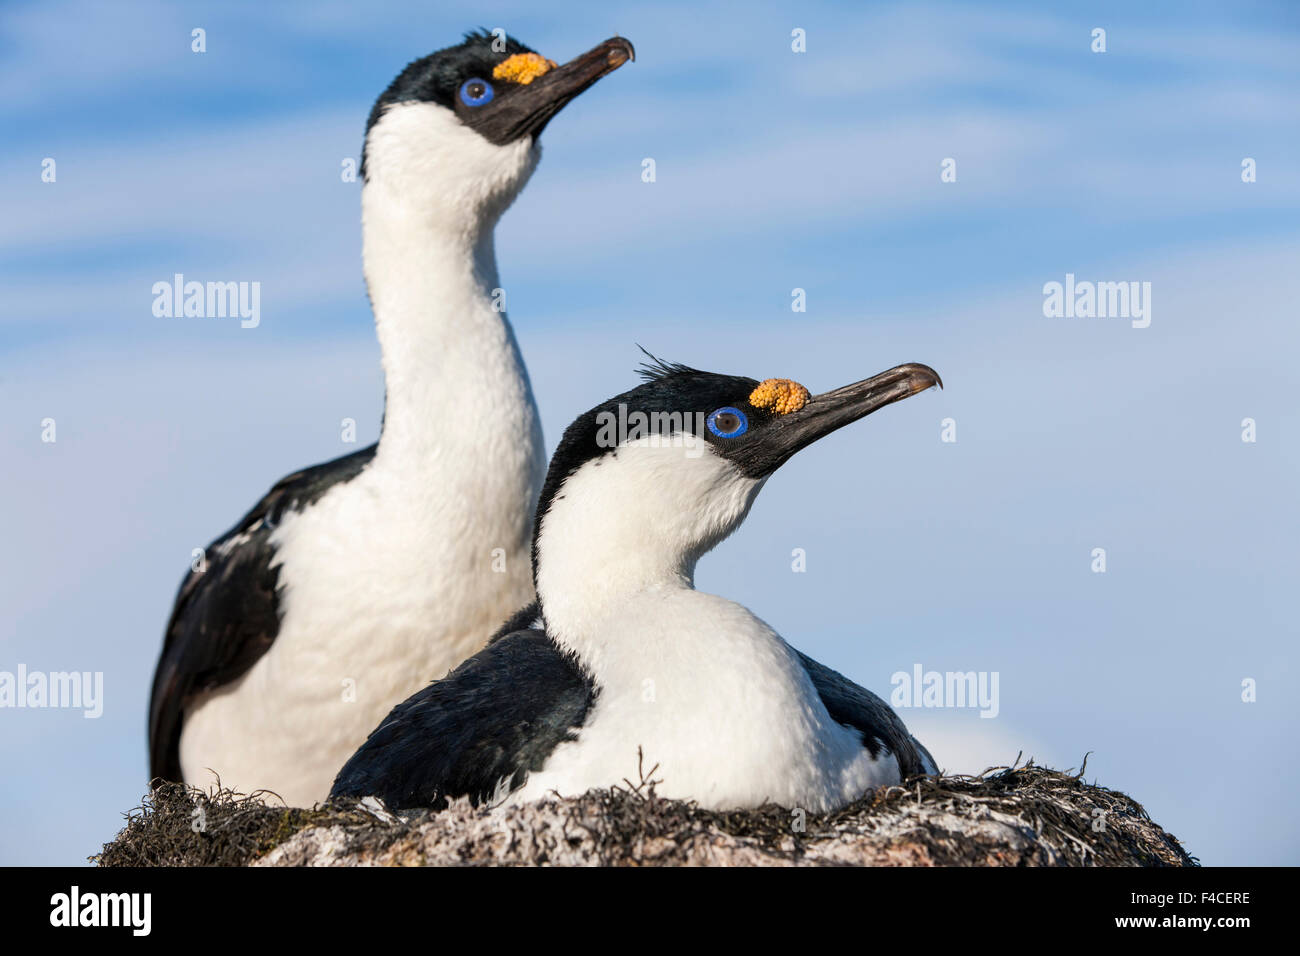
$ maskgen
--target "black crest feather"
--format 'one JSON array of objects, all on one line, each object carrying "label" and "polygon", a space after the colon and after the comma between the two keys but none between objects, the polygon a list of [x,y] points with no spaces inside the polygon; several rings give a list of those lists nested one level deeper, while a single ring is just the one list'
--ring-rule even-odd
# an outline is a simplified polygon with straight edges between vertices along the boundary
[{"label": "black crest feather", "polygon": [[656,356],[638,343],[638,347],[649,360],[644,362],[636,369],[636,373],[647,383],[660,381],[678,375],[701,375],[706,373],[681,363],[671,363]]}]

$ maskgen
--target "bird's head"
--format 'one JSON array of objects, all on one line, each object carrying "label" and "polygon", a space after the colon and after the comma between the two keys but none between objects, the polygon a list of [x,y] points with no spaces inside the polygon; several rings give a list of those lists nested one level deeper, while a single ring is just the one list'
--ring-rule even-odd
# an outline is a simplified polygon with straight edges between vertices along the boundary
[{"label": "bird's head", "polygon": [[567,429],[554,454],[540,501],[534,536],[534,569],[544,608],[552,591],[572,586],[572,573],[585,562],[592,566],[590,586],[600,589],[603,577],[612,584],[636,587],[670,575],[691,575],[696,560],[739,526],[765,479],[800,450],[832,432],[879,409],[941,383],[938,373],[923,364],[905,364],[836,390],[815,394],[790,379],[758,379],[705,372],[656,360],[644,369],[645,383],[583,414]]},{"label": "bird's head", "polygon": [[551,118],[582,91],[635,56],[631,43],[617,36],[560,66],[503,33],[470,32],[462,42],[410,63],[378,99],[369,116],[361,170],[367,188],[379,188],[399,197],[406,207],[433,212],[453,224],[464,218],[468,227],[483,219],[494,221],[524,186],[539,156],[537,139]]}]

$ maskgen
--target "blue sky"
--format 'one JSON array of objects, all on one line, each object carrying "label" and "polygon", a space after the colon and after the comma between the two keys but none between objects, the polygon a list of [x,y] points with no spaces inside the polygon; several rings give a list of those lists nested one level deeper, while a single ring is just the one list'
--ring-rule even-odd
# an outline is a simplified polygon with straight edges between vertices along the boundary
[{"label": "blue sky", "polygon": [[[885,696],[896,670],[998,671],[1002,700],[994,720],[967,709],[901,711],[948,769],[969,772],[1025,754],[1064,769],[1090,751],[1088,779],[1129,792],[1206,863],[1300,863],[1300,825],[1295,816],[1297,502],[1300,213],[1300,15],[1289,4],[570,4],[561,15],[510,2],[451,11],[444,4],[11,3],[0,10],[0,461],[0,669],[104,671],[105,713],[97,721],[63,710],[0,710],[0,863],[78,863],[112,835],[145,786],[145,700],[163,625],[190,552],[230,525],[282,473],[341,454],[339,419],[356,418],[362,442],[377,436],[383,384],[361,273],[358,186],[339,179],[342,160],[358,157],[368,107],[402,65],[478,26],[502,26],[553,59],[566,60],[616,32],[634,41],[639,58],[577,100],[545,131],[543,164],[498,230],[498,259],[551,443],[575,414],[632,383],[638,342],[670,359],[754,377],[790,376],[819,391],[909,360],[933,364],[947,383],[805,451],[769,482],[745,527],[701,564],[698,585],[746,603],[799,647]],[[175,274],[262,283],[262,324],[153,317],[152,284]],[[1043,317],[1043,285],[1069,273],[1091,280],[1151,282],[1153,321]],[[207,30],[207,53],[190,52],[192,28]],[[1093,28],[1107,29],[1107,53],[1090,52]],[[1107,549],[1107,573],[1091,572],[1093,548]],[[794,287],[807,290],[807,313],[790,311]],[[790,51],[793,28],[807,31],[807,53]],[[791,573],[792,549],[806,550],[807,573]],[[44,418],[57,420],[57,443],[40,441]],[[1256,160],[1257,182],[1241,182],[1242,158]],[[940,441],[942,419],[956,420],[957,442]],[[957,160],[957,182],[939,181],[946,157]],[[1258,441],[1240,441],[1245,417],[1257,420]],[[43,158],[56,159],[57,181],[41,182]],[[656,182],[641,182],[643,158],[656,159]],[[1240,700],[1245,678],[1257,681],[1257,702]]]}]

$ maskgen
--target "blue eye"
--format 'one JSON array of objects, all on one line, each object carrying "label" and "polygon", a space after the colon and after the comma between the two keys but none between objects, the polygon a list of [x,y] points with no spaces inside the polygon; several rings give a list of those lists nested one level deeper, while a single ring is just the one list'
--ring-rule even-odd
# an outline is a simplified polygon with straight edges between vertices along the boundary
[{"label": "blue eye", "polygon": [[716,436],[722,438],[734,438],[744,434],[748,427],[748,422],[744,413],[737,408],[728,406],[716,410],[709,415],[706,420],[707,427]]},{"label": "blue eye", "polygon": [[462,102],[468,107],[478,107],[491,102],[494,97],[494,90],[491,84],[485,80],[478,78],[471,78],[461,85],[459,93]]}]

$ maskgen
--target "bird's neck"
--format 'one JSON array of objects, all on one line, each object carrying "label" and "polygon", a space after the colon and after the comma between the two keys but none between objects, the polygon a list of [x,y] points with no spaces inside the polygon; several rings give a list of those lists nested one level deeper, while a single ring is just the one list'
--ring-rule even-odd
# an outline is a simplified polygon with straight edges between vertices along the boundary
[{"label": "bird's neck", "polygon": [[762,482],[745,478],[723,460],[708,453],[683,467],[683,449],[636,443],[585,464],[566,479],[540,519],[535,552],[535,581],[548,634],[590,668],[599,668],[601,660],[629,650],[618,646],[629,607],[652,608],[658,601],[692,602],[696,562],[742,522]]},{"label": "bird's neck", "polygon": [[572,535],[563,542],[543,543],[545,557],[540,564],[536,581],[548,635],[594,670],[608,654],[610,641],[617,642],[619,628],[630,607],[694,590],[695,556],[670,552],[654,546],[648,547],[643,535],[610,533],[610,527],[600,525],[598,516],[593,511],[587,536]]},{"label": "bird's neck", "polygon": [[505,312],[493,247],[495,215],[450,222],[414,207],[390,188],[369,183],[362,193],[365,277],[376,320],[386,382],[386,407],[376,467],[395,461],[424,479],[449,482],[442,493],[488,478],[503,496],[535,497],[545,466],[539,419],[525,367]]}]

